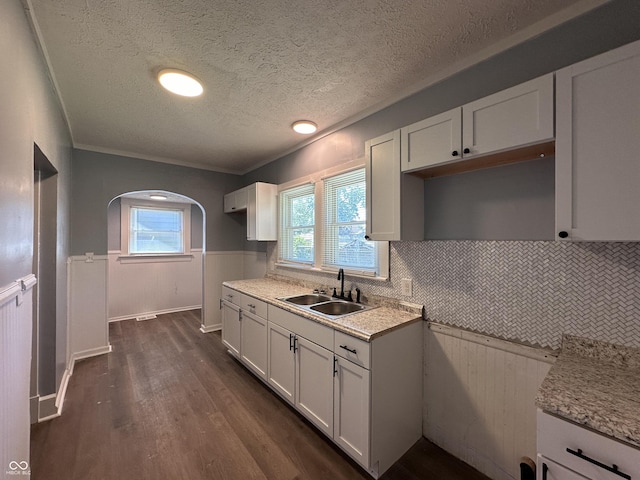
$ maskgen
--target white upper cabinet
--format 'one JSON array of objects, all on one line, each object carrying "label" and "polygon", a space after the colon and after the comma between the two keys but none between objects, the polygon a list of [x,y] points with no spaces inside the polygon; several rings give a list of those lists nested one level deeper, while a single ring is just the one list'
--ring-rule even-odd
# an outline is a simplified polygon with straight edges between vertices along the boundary
[{"label": "white upper cabinet", "polygon": [[246,210],[248,203],[248,186],[225,195],[223,201],[223,209],[225,213],[232,213]]},{"label": "white upper cabinet", "polygon": [[473,158],[549,141],[554,138],[553,88],[553,73],[543,76],[408,126],[401,129],[402,145],[401,159],[402,171],[413,171]]},{"label": "white upper cabinet", "polygon": [[452,161],[456,161],[462,158],[461,136],[462,122],[462,109],[458,107],[454,109],[418,122],[401,129],[401,141],[403,147],[401,153],[401,164],[403,172],[421,169]]},{"label": "white upper cabinet", "polygon": [[258,182],[225,195],[223,202],[224,213],[247,212],[247,239],[261,241],[273,241],[277,240],[277,185],[262,182]]},{"label": "white upper cabinet", "polygon": [[366,142],[366,186],[367,214],[366,239],[378,241],[411,240],[422,240],[424,236],[424,183],[422,179],[402,174],[400,168],[400,130],[396,130]]},{"label": "white upper cabinet", "polygon": [[577,241],[640,241],[640,42],[636,42],[560,70],[557,74],[557,95],[556,104],[557,126],[556,153],[556,238]]}]

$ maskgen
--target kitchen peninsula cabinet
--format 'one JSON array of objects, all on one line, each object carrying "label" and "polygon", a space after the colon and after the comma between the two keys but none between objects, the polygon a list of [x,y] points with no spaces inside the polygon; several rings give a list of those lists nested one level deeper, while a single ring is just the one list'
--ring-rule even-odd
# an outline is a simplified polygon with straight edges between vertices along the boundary
[{"label": "kitchen peninsula cabinet", "polygon": [[577,241],[640,241],[640,217],[637,212],[640,201],[640,89],[640,42],[635,42],[562,69],[556,75],[556,106],[557,124],[556,159],[556,238]]},{"label": "kitchen peninsula cabinet", "polygon": [[407,172],[460,161],[548,141],[554,139],[553,84],[553,73],[518,85],[408,126],[401,128],[401,171]]},{"label": "kitchen peninsula cabinet", "polygon": [[365,142],[366,158],[366,238],[374,241],[424,240],[424,180],[400,172],[400,129]]},{"label": "kitchen peninsula cabinet", "polygon": [[225,195],[223,201],[223,208],[225,213],[247,212],[247,240],[262,241],[273,241],[277,240],[277,185],[261,182],[257,182],[248,186]]}]

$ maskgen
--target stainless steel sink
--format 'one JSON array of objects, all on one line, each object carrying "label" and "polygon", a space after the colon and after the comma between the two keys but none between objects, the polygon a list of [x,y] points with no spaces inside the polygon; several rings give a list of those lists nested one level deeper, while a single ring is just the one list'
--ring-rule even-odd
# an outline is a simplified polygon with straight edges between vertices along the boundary
[{"label": "stainless steel sink", "polygon": [[310,307],[311,310],[328,315],[339,316],[364,310],[366,308],[362,305],[349,302],[341,301],[328,301],[330,302],[321,303]]},{"label": "stainless steel sink", "polygon": [[311,305],[323,302],[326,302],[331,300],[330,296],[322,294],[303,294],[284,298],[281,300],[297,305]]},{"label": "stainless steel sink", "polygon": [[298,309],[323,316],[332,319],[334,319],[374,308],[366,305],[355,303],[340,299],[337,299],[324,294],[304,294],[281,298],[279,299],[286,302]]}]

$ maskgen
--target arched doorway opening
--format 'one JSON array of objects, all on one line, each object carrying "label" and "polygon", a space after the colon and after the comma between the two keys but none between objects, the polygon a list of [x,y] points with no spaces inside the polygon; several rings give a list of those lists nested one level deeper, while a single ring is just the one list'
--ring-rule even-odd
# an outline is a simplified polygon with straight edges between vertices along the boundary
[{"label": "arched doorway opening", "polygon": [[117,196],[110,201],[107,208],[108,258],[108,286],[107,305],[109,322],[135,318],[139,320],[153,319],[158,314],[197,309],[201,310],[201,324],[204,318],[204,254],[206,242],[206,214],[201,204],[191,198],[181,194],[160,189],[128,192]]}]

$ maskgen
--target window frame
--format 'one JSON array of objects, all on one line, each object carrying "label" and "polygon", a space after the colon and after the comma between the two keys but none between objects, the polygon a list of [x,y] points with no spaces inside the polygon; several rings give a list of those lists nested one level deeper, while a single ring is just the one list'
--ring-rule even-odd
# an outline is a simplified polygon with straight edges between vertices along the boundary
[{"label": "window frame", "polygon": [[[153,201],[141,199],[123,197],[121,200],[121,240],[120,247],[121,251],[120,258],[134,258],[138,259],[163,257],[163,258],[191,256],[191,204],[160,201]],[[170,253],[151,252],[149,253],[130,253],[130,233],[131,208],[149,208],[161,210],[178,210],[182,211],[182,252]]]},{"label": "window frame", "polygon": [[376,271],[341,266],[325,265],[323,261],[324,249],[324,229],[326,205],[324,195],[324,186],[327,179],[359,169],[365,169],[364,159],[358,160],[320,171],[308,176],[279,185],[278,190],[278,199],[279,205],[278,212],[280,216],[280,201],[282,192],[291,189],[307,184],[313,183],[315,187],[314,191],[315,197],[315,214],[314,261],[312,265],[292,262],[282,258],[280,245],[282,232],[280,218],[278,218],[278,237],[277,258],[274,266],[280,268],[288,268],[320,272],[337,273],[340,267],[349,275],[374,280],[386,281],[390,279],[389,258],[389,241],[376,241],[378,249]]},{"label": "window frame", "polygon": [[[284,189],[278,193],[278,257],[280,262],[292,265],[297,265],[303,267],[309,267],[315,264],[317,249],[317,204],[316,187],[313,182],[306,182]],[[292,249],[292,245],[288,242],[285,243],[280,240],[282,231],[286,228],[289,232],[295,228],[282,218],[283,214],[283,195],[294,190],[306,190],[310,192],[294,196],[291,194],[291,198],[313,195],[314,201],[314,221],[313,225],[307,226],[301,226],[298,228],[309,228],[313,230],[313,252],[311,261],[303,261],[298,259],[294,259],[290,257],[285,258],[284,252]]]}]

